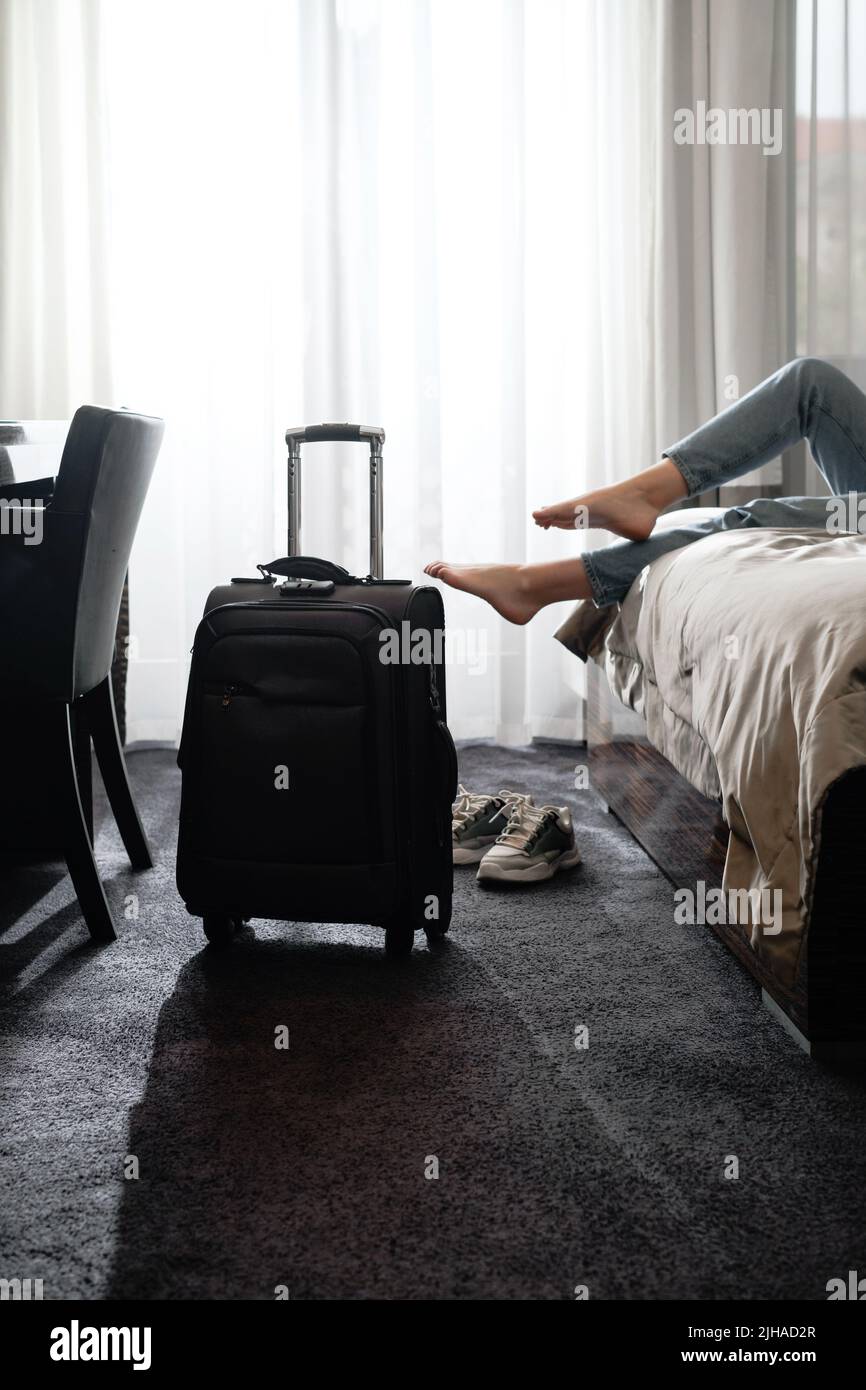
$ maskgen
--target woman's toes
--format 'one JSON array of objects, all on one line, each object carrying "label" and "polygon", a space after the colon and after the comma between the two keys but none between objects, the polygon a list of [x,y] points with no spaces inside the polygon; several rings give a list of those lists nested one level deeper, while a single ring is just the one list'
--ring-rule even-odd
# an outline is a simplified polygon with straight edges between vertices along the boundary
[{"label": "woman's toes", "polygon": [[575,529],[577,524],[576,515],[577,507],[575,502],[564,502],[552,506],[548,506],[535,510],[532,515],[536,525],[543,529]]},{"label": "woman's toes", "polygon": [[473,570],[464,566],[455,566],[446,562],[439,561],[430,566],[430,575],[439,581],[452,587],[460,589],[469,589],[472,593],[477,591],[468,579]]}]

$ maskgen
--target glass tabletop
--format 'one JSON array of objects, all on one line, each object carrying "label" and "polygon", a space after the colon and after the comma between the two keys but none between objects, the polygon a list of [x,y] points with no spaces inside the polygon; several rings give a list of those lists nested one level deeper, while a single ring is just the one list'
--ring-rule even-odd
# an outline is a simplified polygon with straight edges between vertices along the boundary
[{"label": "glass tabletop", "polygon": [[66,420],[27,420],[21,421],[0,421],[0,473],[4,473],[11,467],[15,481],[20,482],[57,475],[69,424]]}]

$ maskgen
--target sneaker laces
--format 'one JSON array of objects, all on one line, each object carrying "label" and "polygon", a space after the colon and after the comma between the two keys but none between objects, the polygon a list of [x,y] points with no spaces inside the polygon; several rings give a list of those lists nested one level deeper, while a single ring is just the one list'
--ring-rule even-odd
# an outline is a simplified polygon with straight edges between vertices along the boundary
[{"label": "sneaker laces", "polygon": [[494,801],[501,800],[503,804],[492,820],[509,815],[510,807],[520,802],[530,800],[532,798],[503,788],[495,795],[470,793],[463,784],[458,784],[458,798],[452,810],[452,828],[454,832],[463,829],[484,812]]},{"label": "sneaker laces", "polygon": [[548,806],[536,807],[523,798],[512,802],[508,808],[509,818],[505,829],[499,836],[496,843],[522,851],[527,850],[532,841],[538,836],[545,823],[556,816],[556,810]]},{"label": "sneaker laces", "polygon": [[469,792],[463,784],[458,784],[458,798],[452,810],[452,829],[455,831],[463,829],[474,820],[483,812],[493,799],[489,794],[474,794]]}]

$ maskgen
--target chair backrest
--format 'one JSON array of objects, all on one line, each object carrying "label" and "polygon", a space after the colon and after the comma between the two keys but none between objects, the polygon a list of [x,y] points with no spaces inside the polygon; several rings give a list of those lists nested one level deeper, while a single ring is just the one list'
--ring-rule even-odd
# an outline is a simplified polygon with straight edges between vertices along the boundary
[{"label": "chair backrest", "polygon": [[86,406],[77,411],[69,429],[53,496],[39,513],[41,533],[6,524],[0,534],[0,665],[3,675],[0,701],[58,700],[70,702],[99,685],[108,674],[114,657],[116,624],[133,540],[162,438],[162,421],[126,412]]},{"label": "chair backrest", "polygon": [[133,541],[164,431],[161,419],[85,405],[76,412],[67,435],[53,497],[46,518],[52,533],[68,529],[69,537],[78,532],[78,562],[68,579],[76,584],[73,619],[71,698],[76,698],[98,685],[108,674],[114,657],[116,624]]}]

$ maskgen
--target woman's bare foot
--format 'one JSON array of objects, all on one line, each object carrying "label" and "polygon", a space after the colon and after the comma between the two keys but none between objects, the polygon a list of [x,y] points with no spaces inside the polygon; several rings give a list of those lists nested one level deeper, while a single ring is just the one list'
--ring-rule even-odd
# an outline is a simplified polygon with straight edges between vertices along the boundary
[{"label": "woman's bare foot", "polygon": [[651,534],[660,510],[630,481],[626,483],[603,488],[563,502],[533,511],[533,517],[537,525],[544,529],[605,529],[630,540],[644,540]]},{"label": "woman's bare foot", "polygon": [[487,601],[502,616],[512,623],[523,625],[529,622],[543,605],[530,596],[524,574],[525,566],[513,564],[453,565],[439,561],[425,566],[425,573],[455,588],[475,595]]},{"label": "woman's bare foot", "polygon": [[659,514],[674,502],[686,498],[688,489],[682,474],[673,462],[665,456],[660,463],[621,483],[596,490],[561,503],[533,511],[534,522],[543,529],[606,529],[633,541],[646,540],[651,533]]},{"label": "woman's bare foot", "polygon": [[527,565],[514,564],[452,565],[442,561],[431,563],[425,567],[425,573],[453,587],[484,599],[502,616],[512,623],[524,626],[541,609],[550,603],[591,598],[591,590],[583,561],[577,557],[571,559]]}]

